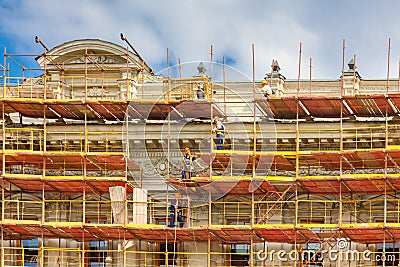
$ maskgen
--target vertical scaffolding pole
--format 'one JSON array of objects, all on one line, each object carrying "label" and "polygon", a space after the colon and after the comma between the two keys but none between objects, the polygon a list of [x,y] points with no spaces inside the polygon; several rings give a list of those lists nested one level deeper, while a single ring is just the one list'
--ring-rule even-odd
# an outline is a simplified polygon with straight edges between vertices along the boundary
[{"label": "vertical scaffolding pole", "polygon": [[[84,140],[83,169],[83,186],[82,213],[83,211],[82,222],[82,223],[85,228],[86,220],[86,194],[87,172],[87,148],[88,144],[87,121],[87,105],[88,83],[88,65],[87,67],[88,59],[88,52],[86,47],[85,52],[85,71],[84,75],[85,81],[84,106],[85,106],[84,113]],[[85,242],[85,238],[84,231],[82,231],[82,248],[83,246],[82,255],[82,262],[85,262],[86,254]]]},{"label": "vertical scaffolding pole", "polygon": [[141,80],[142,78],[142,83],[141,81],[142,87],[142,100],[144,97],[144,89],[145,73],[145,69],[144,62],[142,59],[142,72],[141,70],[142,75]]},{"label": "vertical scaffolding pole", "polygon": [[398,83],[397,88],[398,86],[398,92],[400,92],[400,61],[399,59],[398,66]]},{"label": "vertical scaffolding pole", "polygon": [[[297,247],[297,225],[299,208],[298,197],[298,193],[297,182],[299,178],[299,151],[300,147],[299,142],[300,144],[299,127],[299,112],[300,106],[299,108],[300,102],[299,103],[300,85],[301,68],[302,48],[302,44],[300,41],[299,50],[298,72],[298,84],[296,102],[296,157],[295,178],[295,215],[294,230],[295,236],[294,245],[296,249]],[[298,265],[297,264],[297,257],[294,262],[294,266]],[[301,264],[302,263],[302,259],[300,259]]]},{"label": "vertical scaffolding pole", "polygon": [[213,47],[211,44],[210,49],[210,83],[211,97],[213,96]]},{"label": "vertical scaffolding pole", "polygon": [[[2,111],[2,172],[3,176],[1,177],[2,181],[2,211],[1,218],[3,222],[4,220],[4,210],[5,212],[4,201],[5,197],[4,192],[4,183],[5,165],[6,167],[5,160],[6,160],[5,153],[5,105],[4,100],[6,97],[6,81],[7,83],[6,76],[6,71],[5,67],[6,63],[6,48],[4,48],[4,56],[3,77],[3,82]],[[1,254],[4,255],[4,253]]]},{"label": "vertical scaffolding pole", "polygon": [[354,96],[356,92],[355,88],[356,84],[356,71],[357,67],[356,62],[356,54],[354,54],[353,59],[354,64],[353,79],[353,92]]},{"label": "vertical scaffolding pole", "polygon": [[[5,226],[1,225],[1,241],[0,239],[1,245],[1,251],[0,266],[4,266],[5,256],[4,257],[5,252],[4,247],[4,227]],[[4,182],[4,178],[2,176],[1,180],[1,184],[2,204],[1,213],[2,211],[1,218],[2,222],[4,222],[4,205],[5,205],[4,201],[5,197],[4,186],[5,186]],[[3,112],[4,114],[4,111]]]},{"label": "vertical scaffolding pole", "polygon": [[[43,167],[41,179],[42,185],[42,215],[41,223],[44,224],[45,222],[45,200],[46,202],[45,190],[44,186],[46,173],[46,157],[45,157],[47,150],[46,144],[47,136],[46,138],[47,132],[47,115],[46,117],[47,104],[44,104],[43,109],[43,131],[44,135],[43,140],[44,141],[43,148],[43,154],[44,156],[42,160]],[[44,54],[44,97],[45,101],[46,99],[47,90],[46,92],[47,83],[47,54],[45,49]],[[44,246],[43,233],[43,228],[41,228],[41,235],[40,247],[38,252],[40,252],[40,266],[44,266],[44,254],[43,250]]]},{"label": "vertical scaffolding pole", "polygon": [[[3,70],[3,81],[2,112],[2,172],[3,176],[1,178],[2,193],[1,218],[2,222],[4,222],[5,218],[5,194],[4,189],[5,185],[4,181],[5,167],[5,106],[4,101],[6,94],[6,47],[4,47]],[[1,259],[0,266],[4,266],[5,257],[4,244],[4,228],[2,224],[1,229]]]},{"label": "vertical scaffolding pole", "polygon": [[208,234],[207,247],[207,267],[211,267],[211,245],[210,234]]},{"label": "vertical scaffolding pole", "polygon": [[250,244],[250,248],[249,263],[249,267],[253,267],[254,266],[253,261],[253,249],[254,251],[253,245],[254,247],[253,235],[251,235]]},{"label": "vertical scaffolding pole", "polygon": [[[43,267],[44,265],[44,237],[43,228],[41,228],[41,238],[39,243],[38,254],[39,252],[38,258],[40,259],[39,264],[40,267]],[[45,223],[45,193],[44,184],[44,180],[42,180],[42,213],[41,224],[44,225]],[[43,172],[44,174],[44,171]],[[43,178],[43,175],[42,176]]]},{"label": "vertical scaffolding pole", "polygon": [[[253,122],[253,158],[252,169],[253,167],[252,174],[252,179],[254,179],[256,175],[256,170],[255,166],[256,162],[256,150],[257,142],[256,137],[257,139],[256,132],[256,103],[255,99],[256,95],[256,86],[255,65],[255,53],[254,44],[251,45],[252,65],[253,91],[253,115],[254,113]],[[254,211],[254,190],[252,187],[251,196],[251,209],[250,226],[252,230],[254,226],[254,220],[255,216]],[[250,259],[250,266],[253,266],[253,236],[251,236],[251,240],[250,249],[251,251],[249,259]]]},{"label": "vertical scaffolding pole", "polygon": [[[168,114],[168,126],[167,141],[168,139],[167,148],[167,155],[168,159],[167,170],[167,179],[171,178],[170,177],[170,164],[171,144],[171,132],[170,115],[170,111]],[[167,92],[168,90],[168,95],[170,95],[171,86],[170,75],[170,57],[169,50],[167,47],[167,58],[168,78],[168,82],[167,87],[168,85]],[[168,101],[170,100],[168,97]]]},{"label": "vertical scaffolding pole", "polygon": [[223,85],[223,94],[224,110],[224,116],[226,113],[226,104],[227,106],[226,101],[226,70],[225,57],[223,56]]},{"label": "vertical scaffolding pole", "polygon": [[[210,92],[209,96],[210,96],[210,142],[210,147],[209,156],[210,154],[209,161],[210,159],[209,166],[210,173],[209,175],[209,179],[212,180],[213,172],[212,165],[214,158],[214,149],[213,130],[213,116],[214,118],[213,111],[213,98],[214,100],[213,93],[213,88],[211,76],[212,74],[212,54],[213,56],[212,49],[212,44],[210,47],[210,85],[209,83]],[[225,112],[224,117],[226,114]],[[215,155],[216,157],[216,152]],[[210,200],[211,202],[211,197]]]},{"label": "vertical scaffolding pole", "polygon": [[[6,94],[6,85],[7,81],[6,76],[6,66],[7,62],[6,58],[7,56],[6,47],[4,47],[3,58],[3,64],[5,64],[1,67],[3,67],[3,99],[5,98]],[[3,112],[4,114],[4,110],[3,108]]]},{"label": "vertical scaffolding pole", "polygon": [[181,80],[182,76],[182,70],[181,65],[180,58],[178,58],[178,65],[179,77]]},{"label": "vertical scaffolding pole", "polygon": [[345,58],[344,60],[345,54],[345,39],[343,39],[342,46],[342,65],[341,82],[341,96],[344,96],[344,62]]},{"label": "vertical scaffolding pole", "polygon": [[252,74],[253,94],[253,142],[252,161],[252,179],[254,179],[256,175],[256,129],[257,131],[256,124],[256,111],[255,92],[256,88],[255,83],[255,53],[254,44],[252,44]]},{"label": "vertical scaffolding pole", "polygon": [[[343,159],[342,155],[343,149],[343,113],[344,101],[343,97],[344,87],[344,68],[345,46],[345,41],[343,38],[342,49],[342,59],[341,74],[342,72],[341,79],[341,96],[340,117],[340,135],[339,140],[340,138],[339,151],[339,220],[338,224],[340,229],[342,223],[343,210],[342,195],[342,189],[343,163]],[[341,257],[338,257],[338,266],[342,265],[341,264]]]},{"label": "vertical scaffolding pole", "polygon": [[[383,239],[383,255],[385,255],[386,251],[386,235],[387,215],[387,185],[388,181],[387,180],[388,156],[388,152],[386,151],[388,147],[388,98],[387,94],[389,93],[389,84],[390,62],[390,48],[391,50],[390,37],[388,40],[387,68],[386,90],[385,100],[386,98],[385,105],[385,147],[384,154],[385,152],[384,163],[384,218]],[[383,261],[383,266],[385,266],[385,261]]]},{"label": "vertical scaffolding pole", "polygon": [[[169,180],[170,176],[170,164],[171,144],[171,130],[170,117],[170,113],[168,113],[167,120],[168,118],[167,131],[167,181]],[[167,60],[168,82],[167,87],[168,97],[168,101],[170,101],[170,92],[171,88],[170,83],[170,57],[169,50],[167,47]],[[169,195],[168,193],[169,189],[169,185],[170,184],[166,183],[167,190],[166,205],[166,225],[168,225],[169,214],[168,210],[169,206]],[[174,219],[177,220],[177,217],[175,213]],[[175,212],[177,211],[177,207],[174,208]],[[166,242],[166,246],[167,248],[167,244]]]},{"label": "vertical scaffolding pole", "polygon": [[[125,131],[126,139],[125,137],[126,142],[125,147],[126,147],[125,152],[125,168],[124,177],[126,182],[128,181],[128,161],[130,157],[129,136],[129,118],[128,114],[129,104],[129,99],[127,99],[127,108],[125,116]],[[123,239],[122,244],[126,244],[126,225],[129,223],[128,218],[128,206],[127,195],[128,189],[127,191],[129,184],[125,183],[124,205],[124,224]],[[123,257],[122,255],[123,266],[126,266],[127,258],[126,247],[127,246],[123,245]],[[129,51],[127,46],[127,55],[126,53],[127,61],[127,70],[126,68],[127,73],[127,77],[128,79],[129,65]],[[141,254],[139,254],[138,257],[139,267],[140,267],[140,260]],[[140,188],[142,188],[142,181],[140,178]]]},{"label": "vertical scaffolding pole", "polygon": [[[125,170],[124,175],[125,181],[128,181],[128,163],[130,159],[130,149],[129,130],[129,115],[128,117],[130,103],[128,99],[125,113],[125,142],[126,140],[125,147],[125,156],[124,154],[125,162]],[[128,66],[129,54],[128,47],[127,49],[127,77],[128,75]],[[140,181],[139,185],[141,189],[142,187],[142,180],[140,176]]]},{"label": "vertical scaffolding pole", "polygon": [[388,42],[388,46],[387,63],[387,71],[386,88],[386,94],[390,93],[389,92],[389,85],[390,69],[390,60],[391,44],[391,40],[389,37]]},{"label": "vertical scaffolding pole", "polygon": [[310,71],[310,79],[309,77],[310,81],[310,98],[312,95],[312,59],[310,56],[310,67],[309,65]]},{"label": "vertical scaffolding pole", "polygon": [[[272,81],[274,69],[275,60],[273,58],[272,61],[270,68],[271,66],[271,74],[269,78],[269,85],[272,86]],[[277,89],[279,89],[278,86]]]},{"label": "vertical scaffolding pole", "polygon": [[[126,100],[129,100],[130,99],[129,92],[130,85],[129,70],[129,51],[127,46],[126,48],[126,58],[127,56],[126,63]],[[104,74],[104,71],[103,72]]]}]

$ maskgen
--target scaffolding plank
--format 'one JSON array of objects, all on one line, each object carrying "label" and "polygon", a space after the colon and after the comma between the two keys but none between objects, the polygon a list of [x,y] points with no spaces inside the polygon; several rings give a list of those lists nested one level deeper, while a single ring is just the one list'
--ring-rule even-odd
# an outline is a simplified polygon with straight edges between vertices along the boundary
[{"label": "scaffolding plank", "polygon": [[39,175],[32,175],[24,174],[20,175],[6,174],[5,179],[22,190],[28,192],[42,192],[43,189],[47,192],[55,192],[67,194],[80,194],[84,192],[89,193],[94,193],[92,188],[96,188],[96,193],[109,193],[109,187],[120,186],[126,186],[127,192],[132,192],[133,188],[129,185],[127,185],[125,180],[120,177],[115,177],[115,180],[111,177],[86,177],[85,180],[83,176],[79,177],[70,177],[66,176],[54,177],[43,177]]},{"label": "scaffolding plank", "polygon": [[321,166],[326,170],[339,170],[341,165],[343,170],[348,170],[352,168],[350,164],[342,158],[338,151],[333,151],[331,152],[313,152],[312,154],[317,162],[319,163],[317,164]]},{"label": "scaffolding plank", "polygon": [[259,154],[254,157],[251,153],[245,153],[243,154],[232,151],[231,153],[227,152],[223,153],[216,153],[212,163],[213,170],[221,172],[228,171],[232,171],[233,173],[240,174],[252,173],[253,169],[253,160],[256,174],[259,175],[266,174],[268,170],[273,169],[294,170],[295,166],[288,158],[283,155],[261,155]]},{"label": "scaffolding plank", "polygon": [[300,101],[309,112],[312,117],[325,118],[340,118],[340,113],[344,117],[349,116],[350,113],[344,106],[342,110],[342,101],[340,97],[332,97],[316,96],[311,97],[300,97]]},{"label": "scaffolding plank", "polygon": [[[369,168],[373,169],[380,168],[384,168],[385,166],[385,155],[383,151],[381,150],[364,150],[362,151],[346,151],[342,152],[343,157],[355,168],[358,169],[365,169]],[[394,165],[389,160],[388,163],[388,167],[393,167]]]},{"label": "scaffolding plank", "polygon": [[45,114],[47,118],[52,119],[56,119],[60,117],[50,109],[47,106],[46,110],[43,104],[43,100],[39,99],[3,99],[3,102],[17,112],[26,117],[35,118],[43,118]]},{"label": "scaffolding plank", "polygon": [[128,167],[132,170],[136,167],[138,168],[134,163],[133,161],[129,160],[126,163],[126,158],[124,154],[125,153],[112,153],[114,154],[108,153],[101,153],[97,154],[91,154],[86,156],[87,160],[93,165],[100,169],[105,170],[119,170],[123,171],[127,168],[126,167],[128,163]]},{"label": "scaffolding plank", "polygon": [[171,117],[173,119],[187,118],[192,119],[209,119],[213,116],[217,116],[222,117],[224,116],[223,112],[216,106],[211,102],[207,100],[187,100],[183,101],[174,107],[174,111],[172,112]]},{"label": "scaffolding plank", "polygon": [[298,118],[305,118],[309,117],[305,110],[299,105],[298,106],[298,101],[296,97],[283,97],[281,98],[271,98],[267,99],[268,105],[260,105],[268,114],[268,106],[273,115],[273,118],[278,119],[292,119],[292,120],[297,118],[297,108],[298,110]]},{"label": "scaffolding plank", "polygon": [[389,177],[388,180],[389,184],[397,191],[400,191],[400,174],[396,177]]},{"label": "scaffolding plank", "polygon": [[271,110],[270,106],[266,98],[255,98],[255,102],[259,108],[261,110],[265,113],[266,117],[272,119],[274,118],[274,114]]},{"label": "scaffolding plank", "polygon": [[6,154],[5,157],[5,165],[8,166],[16,165],[25,166],[33,166],[37,168],[43,168],[43,157],[42,153],[30,153],[14,152],[16,153]]},{"label": "scaffolding plank", "polygon": [[395,93],[397,94],[390,94],[386,97],[388,97],[388,101],[393,104],[394,108],[396,111],[396,113],[399,113],[400,111],[400,93]]},{"label": "scaffolding plank", "polygon": [[175,240],[175,237],[173,232],[168,230],[168,228],[162,227],[157,227],[156,225],[152,225],[154,226],[150,228],[144,227],[127,227],[132,234],[138,239],[145,240],[151,242],[165,242],[165,240],[169,240],[170,241]]},{"label": "scaffolding plank", "polygon": [[256,235],[254,235],[252,230],[250,227],[242,226],[231,226],[227,225],[226,227],[212,227],[209,229],[212,234],[216,236],[225,243],[248,243],[253,239],[254,242],[259,242],[262,240]]},{"label": "scaffolding plank", "polygon": [[94,225],[86,224],[84,227],[84,229],[90,232],[96,239],[101,240],[119,240],[129,237],[127,238],[131,238],[134,236],[129,235],[129,232],[125,231],[123,226],[119,225],[104,225],[98,224]]},{"label": "scaffolding plank", "polygon": [[381,243],[385,241],[385,242],[389,242],[394,241],[390,236],[386,235],[385,236],[384,230],[383,228],[379,226],[371,227],[365,227],[354,226],[350,227],[342,227],[341,229],[345,236],[347,236],[352,242],[365,243]]},{"label": "scaffolding plank", "polygon": [[386,150],[386,151],[388,155],[388,156],[391,160],[388,160],[388,163],[391,164],[392,164],[391,159],[392,160],[396,163],[396,165],[400,166],[400,151],[398,150]]},{"label": "scaffolding plank", "polygon": [[103,119],[111,121],[124,121],[127,113],[127,109],[129,104],[129,101],[119,100],[87,100],[86,102],[91,109],[95,112]]},{"label": "scaffolding plank", "polygon": [[342,189],[340,186],[340,181],[337,179],[332,179],[318,178],[312,179],[312,177],[309,177],[305,178],[301,178],[297,179],[297,180],[301,186],[305,189],[307,193],[329,195],[346,194],[350,192],[344,187]]},{"label": "scaffolding plank", "polygon": [[257,235],[262,238],[266,241],[270,242],[287,243],[306,243],[310,239],[317,240],[317,235],[309,229],[303,228],[293,229],[293,227],[273,227],[269,228],[255,227],[254,230]]},{"label": "scaffolding plank", "polygon": [[374,101],[376,105],[377,105],[381,112],[384,116],[393,116],[397,114],[398,112],[398,111],[395,107],[390,104],[393,102],[390,102],[388,97],[384,95],[371,95],[368,97],[371,97]]},{"label": "scaffolding plank", "polygon": [[[4,239],[30,239],[38,236],[42,236],[46,238],[59,238],[72,239],[78,241],[109,240],[123,239],[136,240],[145,240],[149,242],[182,241],[190,242],[193,241],[206,241],[208,240],[225,243],[248,243],[252,240],[256,242],[266,241],[271,242],[287,243],[291,244],[296,243],[300,244],[308,242],[310,240],[317,240],[321,233],[319,229],[315,229],[303,227],[292,228],[294,226],[267,226],[259,225],[252,228],[248,226],[234,226],[230,225],[222,226],[212,226],[208,228],[172,228],[156,225],[143,225],[143,227],[138,226],[122,225],[82,224],[84,225],[63,223],[59,224],[40,224],[24,223],[18,224],[6,222],[2,224],[4,231]],[[367,225],[363,226],[344,226],[340,228],[343,234],[353,242],[364,243],[382,243],[383,241],[390,242],[397,240],[400,236],[400,231],[399,227],[391,226],[388,227]],[[385,234],[387,231],[390,235]]]},{"label": "scaffolding plank", "polygon": [[296,166],[294,157],[289,158],[279,154],[280,155],[275,155],[274,158],[271,169],[275,170],[294,171],[295,171]]},{"label": "scaffolding plank", "polygon": [[399,240],[400,238],[400,228],[398,227],[386,227],[386,232],[387,230],[390,234],[395,240]]},{"label": "scaffolding plank", "polygon": [[61,231],[66,234],[72,237],[72,239],[76,240],[77,241],[91,241],[98,240],[98,237],[94,235],[84,227],[81,225],[72,225],[68,226],[62,225],[57,225],[58,231]]},{"label": "scaffolding plank", "polygon": [[220,179],[217,177],[213,177],[210,179],[204,179],[204,177],[194,177],[193,179],[196,184],[203,190],[208,191],[206,192],[234,195],[247,195],[252,192],[256,195],[262,195],[268,192],[272,191],[276,192],[277,190],[270,182],[262,179],[252,179],[250,178],[248,179],[236,177],[232,177],[232,179],[228,179],[224,178]]},{"label": "scaffolding plank", "polygon": [[189,229],[177,228],[173,230],[178,240],[186,242],[195,242],[206,241],[210,238],[210,241],[218,241],[218,240],[215,236],[211,235],[209,231],[207,229],[203,228],[197,228]]},{"label": "scaffolding plank", "polygon": [[56,191],[51,186],[45,183],[41,180],[41,177],[29,175],[24,176],[16,178],[17,177],[8,177],[8,175],[5,179],[22,190],[28,192],[41,192],[42,190],[49,191]]},{"label": "scaffolding plank", "polygon": [[85,120],[85,111],[86,113],[86,119],[89,120],[99,119],[99,117],[97,116],[92,112],[88,109],[87,110],[83,101],[77,100],[73,101],[69,100],[48,100],[45,102],[47,106],[53,110],[63,118],[68,119],[81,120]]},{"label": "scaffolding plank", "polygon": [[4,103],[4,109],[3,109],[3,105],[0,105],[0,112],[3,112],[4,111],[5,114],[13,113],[17,112],[13,107],[8,104],[13,102],[11,101],[2,101],[5,99],[1,98],[0,99],[1,103]]},{"label": "scaffolding plank", "polygon": [[386,192],[389,193],[394,191],[385,185],[385,180],[378,178],[374,179],[368,178],[370,177],[366,177],[362,179],[358,178],[342,178],[343,182],[350,191],[354,193],[371,194],[378,194]]},{"label": "scaffolding plank", "polygon": [[186,191],[185,188],[190,187],[194,190],[189,192],[195,194],[193,195],[199,194],[210,193],[212,196],[217,194],[222,196],[227,195],[247,195],[252,192],[256,195],[262,195],[268,192],[277,190],[270,182],[262,179],[243,179],[232,177],[232,179],[220,178],[218,177],[200,176],[198,177],[192,177],[190,181],[178,179],[168,179],[168,182],[182,188],[182,193],[187,193],[187,189]]},{"label": "scaffolding plank", "polygon": [[171,101],[169,102],[164,100],[148,101],[134,100],[129,102],[128,113],[129,119],[133,119],[156,120],[167,120],[168,116],[173,110],[174,107],[180,104],[180,101]]},{"label": "scaffolding plank", "polygon": [[354,96],[344,96],[343,99],[353,112],[354,115],[360,117],[383,117],[387,114],[389,116],[394,116],[396,113],[391,107],[385,96],[386,95],[358,95]]},{"label": "scaffolding plank", "polygon": [[123,153],[107,153],[91,154],[84,156],[84,153],[63,152],[57,153],[53,152],[49,152],[45,154],[46,162],[46,168],[49,169],[83,170],[83,169],[90,170],[120,170],[122,171],[126,169],[127,164],[130,167],[135,168],[134,162],[130,161],[126,162],[126,160]]},{"label": "scaffolding plank", "polygon": [[[41,236],[47,238],[53,238],[57,237],[54,233],[43,227],[39,224],[32,224],[28,223],[22,224],[11,224],[3,223],[2,226],[6,229],[10,230],[12,233],[10,236],[11,239],[30,239]],[[15,238],[17,236],[20,238]]]}]

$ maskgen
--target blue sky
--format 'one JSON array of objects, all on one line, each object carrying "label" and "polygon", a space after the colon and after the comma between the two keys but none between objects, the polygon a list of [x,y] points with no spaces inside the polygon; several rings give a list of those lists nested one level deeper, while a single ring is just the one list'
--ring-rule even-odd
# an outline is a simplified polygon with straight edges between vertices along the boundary
[{"label": "blue sky", "polygon": [[289,79],[297,79],[299,64],[299,47],[302,42],[301,77],[306,79],[310,76],[309,63],[311,57],[313,62],[312,75],[313,79],[336,79],[340,77],[342,62],[342,44],[345,39],[345,64],[355,55],[359,73],[364,79],[386,78],[388,59],[388,40],[391,39],[390,68],[390,77],[397,78],[399,74],[400,46],[400,17],[397,12],[400,8],[400,1],[340,0],[247,0],[201,0],[152,1],[144,0],[57,0],[1,0],[0,5],[0,47],[6,47],[8,53],[40,54],[43,50],[34,40],[37,34],[49,49],[69,40],[82,39],[102,39],[126,46],[120,39],[119,34],[123,32],[141,55],[156,72],[160,71],[165,67],[168,47],[173,63],[179,58],[181,62],[209,61],[211,44],[214,52],[213,61],[221,62],[224,56],[228,64],[250,77],[252,76],[252,43],[255,49],[255,71],[256,79],[261,79],[270,68],[272,59],[277,59],[281,67],[281,73]]}]

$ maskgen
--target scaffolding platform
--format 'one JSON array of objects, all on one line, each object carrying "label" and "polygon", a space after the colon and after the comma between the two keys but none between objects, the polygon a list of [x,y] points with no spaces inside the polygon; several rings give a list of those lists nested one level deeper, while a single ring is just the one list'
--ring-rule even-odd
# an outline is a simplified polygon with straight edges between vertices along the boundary
[{"label": "scaffolding platform", "polygon": [[380,94],[375,95],[363,95],[336,97],[313,96],[309,97],[304,96],[294,97],[296,96],[277,98],[262,98],[255,99],[255,102],[268,114],[270,118],[279,119],[287,119],[292,120],[301,119],[324,118],[341,118],[353,116],[360,117],[375,117],[396,116],[400,110],[400,94],[390,94],[386,95]]}]

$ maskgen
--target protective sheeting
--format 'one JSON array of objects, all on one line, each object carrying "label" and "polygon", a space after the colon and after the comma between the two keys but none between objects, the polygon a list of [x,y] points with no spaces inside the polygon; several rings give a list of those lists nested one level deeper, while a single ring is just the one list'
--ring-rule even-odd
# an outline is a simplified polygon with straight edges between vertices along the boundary
[{"label": "protective sheeting", "polygon": [[122,186],[115,186],[109,188],[111,203],[113,219],[113,223],[118,224],[123,224],[127,221],[126,206],[126,192],[124,187]]},{"label": "protective sheeting", "polygon": [[321,96],[309,97],[304,96],[261,99],[255,99],[256,103],[268,114],[268,117],[276,119],[286,119],[290,120],[301,119],[326,118],[343,118],[352,116],[359,117],[377,117],[394,116],[400,114],[400,94],[390,94],[388,95],[361,95],[337,97],[330,96],[326,97]]}]

